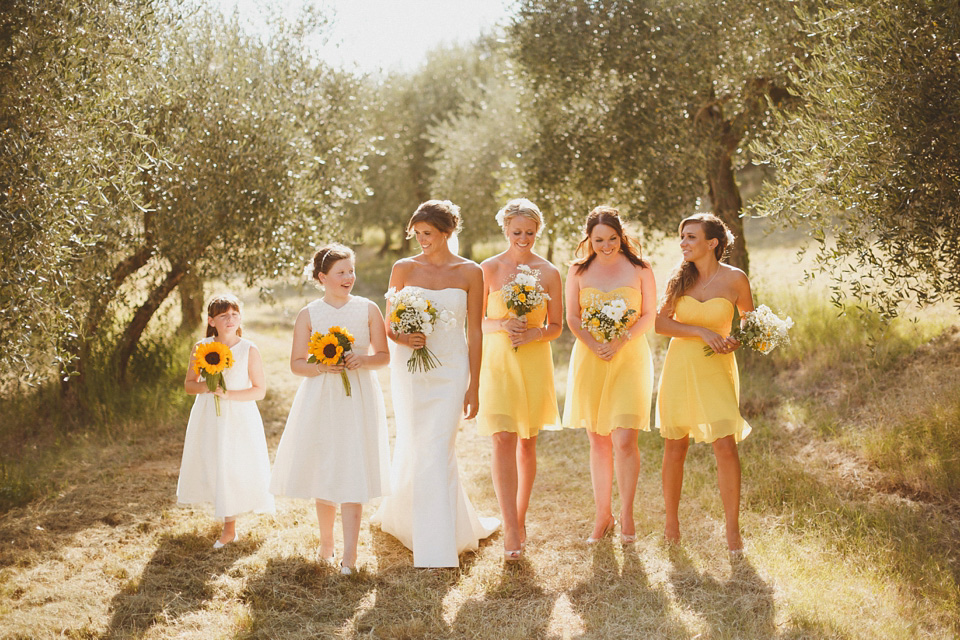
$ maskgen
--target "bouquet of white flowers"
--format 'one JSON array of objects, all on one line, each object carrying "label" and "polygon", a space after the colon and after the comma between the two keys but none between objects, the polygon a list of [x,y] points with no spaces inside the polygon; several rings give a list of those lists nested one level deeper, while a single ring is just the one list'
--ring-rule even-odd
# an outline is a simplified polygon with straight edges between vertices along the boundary
[{"label": "bouquet of white flowers", "polygon": [[[551,298],[545,291],[539,280],[540,274],[539,270],[535,270],[526,265],[519,265],[517,272],[513,279],[505,283],[501,289],[501,295],[508,310],[518,319],[522,319],[546,300]],[[514,346],[514,351],[518,350]]]},{"label": "bouquet of white flowers", "polygon": [[619,297],[604,301],[599,300],[581,310],[581,326],[589,332],[599,342],[609,342],[627,333],[630,318],[636,314],[636,310],[630,309],[624,299]]},{"label": "bouquet of white flowers", "polygon": [[[414,290],[404,289],[399,292],[392,286],[385,295],[392,308],[389,318],[391,329],[398,333],[422,333],[426,336],[432,335],[437,321],[446,326],[453,326],[456,317],[450,311],[438,309],[434,303]],[[441,364],[434,354],[425,346],[414,350],[407,362],[408,372],[426,371]]]},{"label": "bouquet of white flowers", "polygon": [[[743,322],[731,332],[731,336],[741,342],[743,346],[766,355],[778,346],[789,343],[788,331],[794,324],[789,316],[784,319],[780,318],[765,305],[761,305],[754,310],[743,314]],[[709,356],[715,353],[709,346],[705,346],[704,351]]]}]

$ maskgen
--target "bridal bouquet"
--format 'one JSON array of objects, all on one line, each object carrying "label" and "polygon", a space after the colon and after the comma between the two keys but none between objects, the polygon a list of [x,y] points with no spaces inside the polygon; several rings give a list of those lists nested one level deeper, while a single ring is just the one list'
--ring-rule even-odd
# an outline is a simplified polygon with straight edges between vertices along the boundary
[{"label": "bridal bouquet", "polygon": [[[550,298],[540,283],[540,270],[535,270],[526,265],[519,265],[517,273],[512,280],[505,283],[501,289],[501,295],[508,310],[519,319],[525,319],[526,315]],[[517,346],[512,349],[517,352]]]},{"label": "bridal bouquet", "polygon": [[[215,340],[207,343],[201,343],[197,346],[194,356],[194,370],[196,374],[202,377],[210,391],[214,392],[218,386],[226,391],[226,387],[223,372],[234,365],[232,352],[228,346]],[[217,417],[221,415],[220,397],[215,395],[215,404]]]},{"label": "bridal bouquet", "polygon": [[[335,365],[343,362],[345,352],[351,351],[354,338],[348,330],[339,326],[335,326],[330,328],[326,334],[314,331],[308,343],[308,354],[307,363],[321,363],[327,365]],[[351,396],[351,385],[346,370],[342,370],[341,377],[346,395]]]},{"label": "bridal bouquet", "polygon": [[636,310],[628,308],[627,304],[620,296],[606,301],[600,300],[582,309],[581,314],[581,325],[599,342],[609,342],[625,334],[629,326],[629,321],[636,312]]},{"label": "bridal bouquet", "polygon": [[[426,336],[432,335],[436,322],[451,327],[455,322],[454,314],[446,310],[440,310],[428,299],[413,290],[405,289],[398,292],[392,286],[385,295],[392,308],[389,318],[391,329],[397,333],[422,333]],[[407,362],[408,372],[427,371],[441,364],[428,347],[424,346],[414,350]]]},{"label": "bridal bouquet", "polygon": [[[741,342],[743,346],[766,355],[778,346],[789,343],[788,331],[794,324],[790,316],[782,320],[765,305],[761,305],[754,310],[743,314],[743,322],[731,332],[731,336]],[[709,356],[715,353],[709,346],[704,346],[704,352]]]}]

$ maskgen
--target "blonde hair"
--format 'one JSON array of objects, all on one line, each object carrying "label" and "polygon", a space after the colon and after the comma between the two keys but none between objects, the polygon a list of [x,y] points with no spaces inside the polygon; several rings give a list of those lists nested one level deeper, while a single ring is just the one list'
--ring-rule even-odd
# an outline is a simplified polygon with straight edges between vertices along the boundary
[{"label": "blonde hair", "polygon": [[501,229],[505,231],[509,221],[518,216],[524,217],[534,221],[537,226],[536,236],[539,237],[543,229],[544,224],[542,212],[533,202],[525,198],[519,198],[508,201],[504,207],[498,211],[495,217]]}]

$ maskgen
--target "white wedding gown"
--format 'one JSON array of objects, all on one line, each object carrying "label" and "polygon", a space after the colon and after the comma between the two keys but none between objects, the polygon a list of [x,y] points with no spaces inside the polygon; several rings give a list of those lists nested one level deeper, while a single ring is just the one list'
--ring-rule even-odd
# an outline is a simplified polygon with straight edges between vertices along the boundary
[{"label": "white wedding gown", "polygon": [[452,312],[457,320],[453,327],[444,327],[438,323],[426,344],[442,364],[426,372],[408,373],[407,361],[413,351],[408,347],[391,342],[391,384],[397,434],[392,466],[392,494],[384,499],[372,521],[379,522],[383,531],[392,535],[413,552],[415,567],[458,567],[460,553],[478,548],[479,540],[488,537],[500,526],[497,518],[478,518],[460,482],[455,451],[455,441],[462,415],[464,395],[469,382],[469,363],[464,331],[467,292],[456,287],[437,290],[409,287],[419,290],[440,309]]}]

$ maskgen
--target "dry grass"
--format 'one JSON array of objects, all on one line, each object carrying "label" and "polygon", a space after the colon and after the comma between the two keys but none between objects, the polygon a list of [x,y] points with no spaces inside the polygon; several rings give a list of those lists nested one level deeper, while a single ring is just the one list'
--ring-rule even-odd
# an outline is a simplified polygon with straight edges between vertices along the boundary
[{"label": "dry grass", "polygon": [[[911,487],[931,476],[908,458],[899,472],[893,461],[904,447],[884,435],[913,426],[899,407],[927,425],[926,415],[949,425],[958,389],[948,385],[958,357],[956,338],[947,333],[919,351],[926,334],[875,366],[849,366],[841,355],[783,354],[781,361],[747,361],[744,367],[745,406],[756,432],[741,447],[744,472],[743,524],[749,550],[745,561],[731,565],[723,546],[722,516],[712,455],[707,447],[691,447],[681,508],[685,540],[681,548],[662,544],[663,511],[659,477],[662,442],[656,433],[640,434],[642,469],[636,507],[639,541],[627,548],[610,538],[591,548],[582,544],[593,520],[587,442],[583,432],[545,433],[539,444],[539,472],[528,529],[529,547],[521,563],[504,565],[499,533],[451,570],[413,570],[409,551],[367,523],[362,528],[358,575],[346,579],[313,559],[318,542],[312,504],[281,499],[276,516],[246,516],[239,523],[245,537],[218,553],[209,548],[219,528],[204,509],[175,507],[175,486],[185,421],[160,423],[126,438],[92,442],[55,469],[62,491],[0,516],[0,637],[9,638],[731,638],[941,638],[957,636],[960,535],[960,515],[955,498],[921,495],[892,486],[896,477]],[[287,371],[291,320],[304,299],[288,292],[277,306],[249,304],[244,324],[265,357],[270,393],[261,405],[271,451],[276,447],[297,382]],[[489,516],[498,510],[488,471],[490,446],[468,422],[458,440],[461,475],[478,511]],[[771,257],[761,245],[754,254],[755,265]],[[848,343],[839,340],[830,348],[842,351]]]}]

